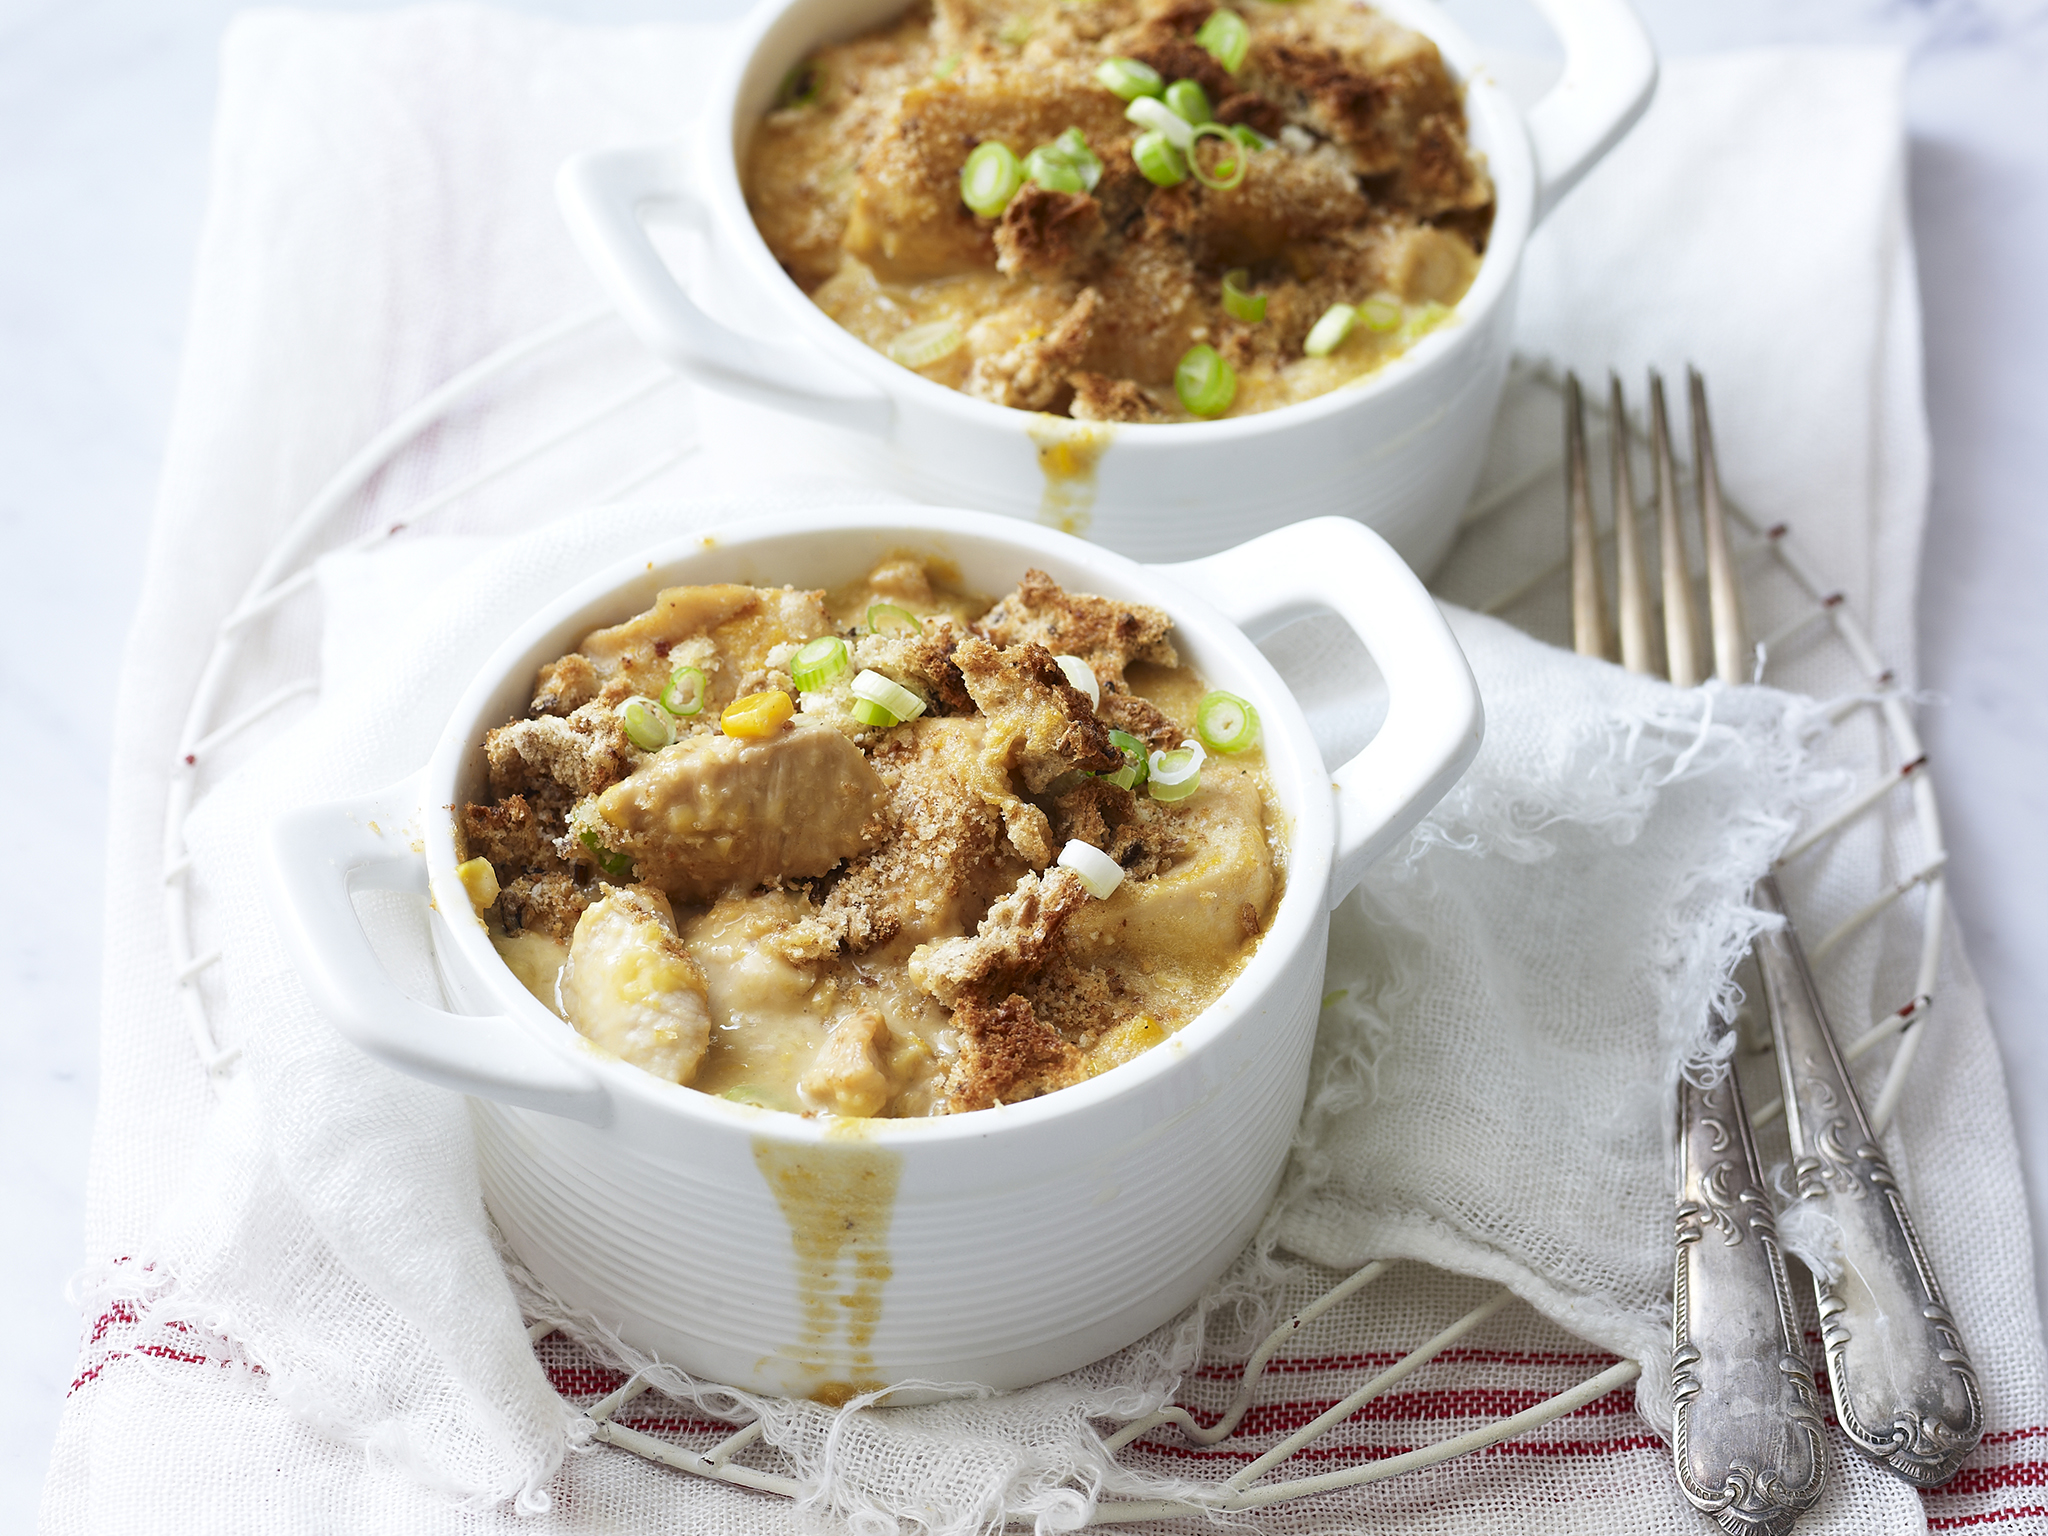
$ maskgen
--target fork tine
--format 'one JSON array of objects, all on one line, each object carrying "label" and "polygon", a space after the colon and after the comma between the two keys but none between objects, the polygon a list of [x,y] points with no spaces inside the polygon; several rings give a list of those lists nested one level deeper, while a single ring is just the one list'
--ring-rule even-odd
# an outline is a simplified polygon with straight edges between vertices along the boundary
[{"label": "fork tine", "polygon": [[1581,387],[1575,374],[1567,374],[1566,444],[1572,577],[1572,608],[1574,647],[1578,654],[1604,658],[1608,653],[1606,609],[1601,579],[1599,545],[1589,484]]},{"label": "fork tine", "polygon": [[1698,629],[1680,517],[1676,479],[1662,379],[1654,369],[1649,376],[1653,456],[1655,471],[1668,674],[1672,682],[1685,688],[1699,684],[1703,676],[1697,640]]},{"label": "fork tine", "polygon": [[1610,371],[1610,450],[1616,538],[1620,652],[1623,666],[1632,672],[1654,675],[1657,669],[1653,612],[1641,544],[1638,506],[1633,486],[1628,425],[1621,383],[1617,375]]},{"label": "fork tine", "polygon": [[1707,567],[1709,611],[1716,674],[1731,684],[1750,680],[1752,663],[1742,603],[1721,494],[1703,377],[1696,368],[1688,368],[1689,400],[1704,548]]}]

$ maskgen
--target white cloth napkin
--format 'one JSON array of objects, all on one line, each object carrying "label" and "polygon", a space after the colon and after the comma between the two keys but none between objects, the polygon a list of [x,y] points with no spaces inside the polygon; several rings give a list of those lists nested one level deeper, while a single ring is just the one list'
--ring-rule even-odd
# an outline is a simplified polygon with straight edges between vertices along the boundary
[{"label": "white cloth napkin", "polygon": [[[695,520],[833,492],[788,477],[837,462],[822,439],[681,390],[439,515],[442,531],[501,534],[578,504],[696,432],[705,446],[638,508],[586,515],[489,553],[408,537],[325,568],[319,594],[294,603],[237,657],[229,685],[249,702],[328,663],[320,705],[286,738],[279,716],[181,768],[172,743],[215,627],[297,506],[381,423],[465,363],[593,297],[554,220],[547,184],[563,153],[681,130],[718,35],[681,27],[582,32],[473,10],[429,10],[373,20],[258,15],[231,33],[192,337],[143,605],[124,676],[109,905],[103,1093],[89,1219],[88,1348],[53,1459],[47,1528],[457,1529],[525,1520],[552,1529],[767,1530],[790,1521],[788,1506],[657,1470],[611,1450],[568,1457],[575,1426],[549,1384],[584,1398],[602,1379],[571,1345],[527,1351],[519,1310],[490,1253],[460,1109],[341,1047],[285,971],[249,874],[264,818],[287,800],[370,787],[418,764],[432,719],[505,627],[583,569]],[[1791,756],[1787,705],[1766,691],[1723,694],[1704,734],[1697,703],[1537,647],[1479,619],[1461,621],[1495,724],[1481,768],[1347,913],[1313,1146],[1280,1233],[1307,1256],[1338,1264],[1405,1254],[1503,1281],[1582,1337],[1662,1368],[1656,1334],[1666,1217],[1639,1236],[1625,1197],[1662,1206],[1656,1096],[1639,1084],[1693,1030],[1741,925],[1742,884],[1816,782]],[[1530,250],[1523,339],[1532,354],[1591,367],[1694,356],[1711,369],[1729,483],[1753,509],[1800,523],[1897,664],[1910,664],[1912,575],[1925,475],[1893,61],[1776,53],[1672,67],[1651,119]],[[1467,1180],[1473,1198],[1432,1207],[1414,1193],[1445,1150],[1378,1146],[1456,1028],[1513,1026],[1531,1073],[1496,1075],[1493,1092],[1571,1085],[1528,1033],[1554,1021],[1527,990],[1434,994],[1447,937],[1428,914],[1536,904],[1626,851],[1644,868],[1697,858],[1715,869],[1690,898],[1707,934],[1689,966],[1643,955],[1609,1008],[1655,1001],[1634,1052],[1584,1080],[1578,1142],[1609,1159],[1597,1183],[1569,1166],[1541,1185]],[[787,1464],[827,1489],[840,1515],[971,1529],[1007,1512],[1065,1529],[1086,1510],[1066,1480],[1125,1493],[1235,1469],[1149,1436],[1112,1468],[1086,1420],[1138,1409],[1198,1357],[1186,1329],[1073,1379],[998,1402],[848,1423],[807,1405],[761,1405]],[[1984,1372],[1995,1432],[1976,1479],[1929,1505],[1954,1518],[1995,1516],[2048,1412],[2010,1128],[1981,1007],[1953,950],[1929,1061],[1891,1141]],[[1527,1454],[1473,1458],[1348,1499],[1269,1511],[1271,1529],[1695,1529],[1658,1446],[1622,1400],[1524,1440]],[[610,332],[592,333],[451,418],[380,478],[352,519],[357,531],[408,519],[423,496],[531,441],[582,403],[656,371]],[[1512,1308],[1475,1336],[1441,1397],[1411,1392],[1340,1435],[1339,1454],[1372,1455],[1464,1428],[1591,1374],[1602,1362],[1537,1311]],[[1458,1276],[1404,1265],[1310,1338],[1247,1437],[1270,1444],[1295,1403],[1340,1397],[1368,1362],[1421,1340],[1486,1291]],[[242,1050],[217,1101],[198,1065],[171,971],[156,868],[167,778],[190,770],[206,797],[192,822],[194,930],[226,957],[193,982],[222,1043]],[[1919,1529],[1921,1500],[1841,1454],[1815,1530]],[[1305,625],[1274,644],[1333,754],[1353,746],[1366,720],[1326,690],[1328,635]],[[1443,580],[1447,593],[1479,603],[1545,534],[1510,516],[1474,528]],[[1835,848],[1792,895],[1823,916],[1875,888],[1892,828]],[[1823,979],[1838,1018],[1860,1022],[1896,1002],[1877,929]],[[1556,425],[1536,386],[1504,417],[1488,482],[1512,483]],[[377,683],[363,681],[396,604],[417,616]],[[1208,1363],[1182,1382],[1183,1400],[1217,1407],[1227,1372]],[[1212,1361],[1249,1325],[1226,1309],[1208,1319]],[[1416,976],[1413,1000],[1439,1030],[1423,1039],[1387,976]],[[649,1421],[700,1433],[706,1402]],[[405,913],[380,912],[395,961],[405,957]],[[1486,956],[1528,964],[1521,924]],[[1358,1102],[1359,1065],[1373,1067],[1383,1114]],[[1612,772],[1599,803],[1577,771],[1597,759]],[[1578,693],[1577,722],[1545,707],[1552,689]],[[1528,1197],[1577,1205],[1560,1223]],[[1543,629],[1542,601],[1511,616]],[[431,581],[466,560],[459,588]]]}]

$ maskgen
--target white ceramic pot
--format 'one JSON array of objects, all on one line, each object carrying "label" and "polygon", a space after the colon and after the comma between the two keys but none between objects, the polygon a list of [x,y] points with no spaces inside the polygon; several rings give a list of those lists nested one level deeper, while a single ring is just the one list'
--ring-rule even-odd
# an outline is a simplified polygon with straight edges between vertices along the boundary
[{"label": "white ceramic pot", "polygon": [[[1349,519],[1305,522],[1193,565],[1148,567],[1055,531],[970,511],[871,509],[770,519],[653,549],[566,593],[511,636],[471,685],[422,774],[359,801],[310,808],[281,819],[273,837],[283,925],[310,988],[349,1039],[395,1068],[472,1096],[486,1201],[513,1249],[562,1297],[612,1324],[626,1340],[715,1381],[799,1395],[913,1380],[1015,1386],[1074,1368],[1138,1337],[1182,1309],[1248,1239],[1275,1188],[1300,1109],[1321,993],[1329,912],[1372,859],[1437,801],[1477,751],[1482,717],[1470,670],[1432,599],[1382,540]],[[591,630],[644,609],[663,586],[714,581],[834,586],[906,547],[954,561],[968,590],[1004,592],[1033,564],[1069,587],[1164,607],[1187,665],[1257,705],[1287,853],[1284,892],[1257,952],[1220,1001],[1170,1040],[1095,1079],[1030,1102],[934,1119],[849,1121],[765,1111],[675,1086],[597,1052],[523,989],[498,958],[458,882],[454,807],[484,794],[484,732],[523,713],[536,670]],[[1334,773],[1325,769],[1299,707],[1249,638],[1316,610],[1335,610],[1358,634],[1386,679],[1390,709],[1371,745]],[[362,887],[431,891],[433,940],[451,1012],[409,1000],[380,968],[350,901]]]},{"label": "white ceramic pot", "polygon": [[[1380,9],[1431,36],[1464,86],[1471,140],[1493,176],[1498,201],[1486,257],[1454,320],[1366,381],[1279,411],[1208,423],[1117,425],[1083,423],[978,401],[896,365],[833,323],[780,269],[747,211],[737,173],[746,142],[790,68],[820,43],[854,34],[902,11],[905,0],[769,0],[749,16],[713,89],[696,141],[585,154],[564,165],[557,191],[575,241],[636,332],[653,351],[704,385],[878,439],[885,451],[872,460],[884,479],[919,499],[1042,519],[1142,560],[1194,558],[1313,515],[1351,515],[1377,530],[1426,577],[1446,554],[1477,475],[1508,362],[1519,262],[1533,224],[1620,138],[1646,105],[1657,76],[1653,51],[1625,0],[1539,0],[1567,48],[1563,78],[1524,118],[1480,67],[1475,49],[1428,0],[1381,0]],[[710,270],[691,271],[687,293],[652,244],[640,216],[654,204],[671,205],[710,242]]]}]

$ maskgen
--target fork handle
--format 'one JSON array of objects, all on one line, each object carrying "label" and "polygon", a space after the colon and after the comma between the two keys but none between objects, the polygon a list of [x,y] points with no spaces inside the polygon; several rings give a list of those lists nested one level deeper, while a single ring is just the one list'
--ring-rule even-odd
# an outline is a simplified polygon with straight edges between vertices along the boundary
[{"label": "fork handle", "polygon": [[1702,1088],[1682,1077],[1679,1086],[1679,1169],[1673,1335],[1674,1455],[1678,1480],[1687,1499],[1732,1536],[1780,1536],[1819,1498],[1825,1475],[1825,1450],[1817,1390],[1799,1339],[1775,1224],[1733,1062],[1712,1087]]},{"label": "fork handle", "polygon": [[[1905,1203],[1868,1122],[1820,1003],[1802,947],[1788,919],[1782,929],[1759,936],[1756,948],[1768,1013],[1775,1033],[1795,1179],[1801,1204],[1829,1219],[1839,1234],[1840,1278],[1814,1275],[1830,1382],[1839,1422],[1856,1448],[1919,1488],[1947,1482],[1982,1435],[1982,1403],[1976,1375],[1911,1222]],[[1786,910],[1776,880],[1768,875],[1757,886],[1757,905],[1782,916]]]}]

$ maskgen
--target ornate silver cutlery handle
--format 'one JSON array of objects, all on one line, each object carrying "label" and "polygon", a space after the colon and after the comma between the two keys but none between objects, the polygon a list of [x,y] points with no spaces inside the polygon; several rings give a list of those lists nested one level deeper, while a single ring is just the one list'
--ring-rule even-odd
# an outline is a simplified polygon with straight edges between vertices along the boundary
[{"label": "ornate silver cutlery handle", "polygon": [[[1761,936],[1755,946],[1775,1038],[1799,1201],[1836,1234],[1837,1277],[1814,1274],[1829,1374],[1838,1420],[1857,1448],[1917,1486],[1931,1487],[1946,1481],[1981,1437],[1982,1407],[1977,1379],[1891,1173],[1869,1125],[1824,1015],[1804,954],[1788,918],[1782,930]],[[1767,875],[1757,886],[1758,905],[1781,915],[1786,911],[1776,881]]]},{"label": "ornate silver cutlery handle", "polygon": [[1733,1066],[1705,1090],[1682,1080],[1679,1091],[1679,1197],[1676,1226],[1673,1373],[1676,1472],[1685,1497],[1732,1536],[1780,1536],[1819,1497],[1824,1481],[1825,1453],[1817,1390],[1799,1340],[1773,1214]]}]

